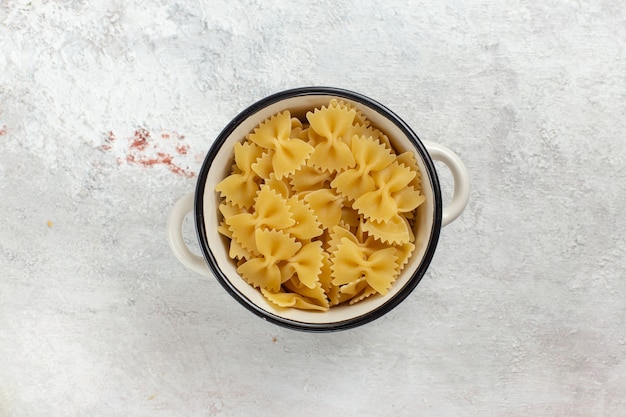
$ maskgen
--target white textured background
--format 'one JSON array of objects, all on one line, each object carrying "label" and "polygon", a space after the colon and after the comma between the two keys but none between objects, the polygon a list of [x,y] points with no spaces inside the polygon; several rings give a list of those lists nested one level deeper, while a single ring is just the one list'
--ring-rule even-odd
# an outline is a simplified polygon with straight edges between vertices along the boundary
[{"label": "white textured background", "polygon": [[[626,217],[626,8],[618,0],[437,2],[303,1],[85,1],[2,1],[0,8],[0,417],[19,416],[626,416]],[[258,319],[225,294],[217,282],[186,271],[170,253],[165,234],[166,217],[175,200],[194,187],[194,177],[215,135],[245,106],[278,90],[305,85],[328,85],[356,90],[386,104],[412,125],[421,138],[445,144],[460,155],[469,169],[473,189],[466,213],[444,230],[430,270],[410,298],[387,316],[364,327],[335,334],[307,334],[282,329]],[[445,192],[450,193],[450,175],[441,166]],[[148,149],[131,146],[140,137],[148,138]]]}]

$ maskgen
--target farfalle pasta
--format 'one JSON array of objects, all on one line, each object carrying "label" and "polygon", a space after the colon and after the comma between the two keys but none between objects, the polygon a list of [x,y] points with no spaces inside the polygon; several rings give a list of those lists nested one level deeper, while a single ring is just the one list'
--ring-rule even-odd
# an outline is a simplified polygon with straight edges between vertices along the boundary
[{"label": "farfalle pasta", "polygon": [[235,154],[235,168],[233,173],[227,177],[216,186],[216,191],[220,192],[222,197],[227,201],[237,206],[249,208],[254,204],[254,198],[259,186],[259,178],[252,168],[252,166],[262,154],[262,149],[255,145],[247,142],[245,143],[237,143],[234,150]]},{"label": "farfalle pasta", "polygon": [[245,212],[225,217],[225,222],[234,239],[245,249],[249,250],[251,254],[258,255],[260,252],[255,239],[255,231],[259,229],[264,229],[279,230],[289,228],[295,224],[285,198],[275,192],[265,184],[258,193],[255,199],[252,213]]},{"label": "farfalle pasta", "polygon": [[283,176],[291,174],[305,162],[314,149],[311,145],[298,138],[298,134],[303,126],[300,121],[292,118],[289,111],[285,111],[274,116],[260,124],[248,137],[248,139],[264,149],[272,150],[271,161],[272,168],[277,179],[281,179]]},{"label": "farfalle pasta", "polygon": [[348,144],[350,139],[349,134],[353,127],[353,123],[356,116],[356,110],[344,106],[340,106],[336,101],[331,103],[328,107],[325,106],[312,112],[308,112],[306,117],[310,124],[310,128],[317,134],[316,143],[310,158],[310,164],[324,171],[337,172],[353,166],[355,162],[354,156]]},{"label": "farfalle pasta", "polygon": [[354,135],[351,140],[351,151],[355,160],[355,167],[347,169],[337,174],[331,185],[343,195],[347,196],[350,200],[354,200],[366,193],[376,191],[376,183],[371,174],[382,170],[395,161],[395,156],[378,141],[373,141],[371,137],[359,136]]},{"label": "farfalle pasta", "polygon": [[421,177],[415,156],[412,152],[396,153],[388,137],[374,126],[356,106],[333,98],[326,106],[309,110],[301,120],[293,116],[289,110],[282,111],[263,121],[235,146],[233,170],[214,188],[221,198],[219,207],[220,219],[218,232],[224,236],[229,246],[229,255],[237,265],[237,271],[246,282],[256,288],[276,307],[323,311],[344,304],[353,304],[375,295],[386,296],[416,248],[412,227],[417,218],[416,211],[426,198],[421,192]]},{"label": "farfalle pasta", "polygon": [[286,261],[295,255],[302,245],[292,237],[285,233],[277,230],[263,229],[254,229],[254,239],[258,248],[259,256],[250,258],[246,260],[237,268],[237,272],[250,284],[254,286],[276,292],[279,290],[282,282],[282,271],[278,264],[282,261]]}]

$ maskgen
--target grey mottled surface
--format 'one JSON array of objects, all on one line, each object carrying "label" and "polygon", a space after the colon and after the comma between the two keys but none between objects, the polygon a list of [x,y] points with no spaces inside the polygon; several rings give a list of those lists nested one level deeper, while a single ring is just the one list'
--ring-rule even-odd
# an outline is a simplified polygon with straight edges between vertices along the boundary
[{"label": "grey mottled surface", "polygon": [[[8,1],[0,4],[0,416],[280,416],[355,415],[378,416],[626,416],[626,281],[624,277],[626,181],[626,11],[621,2],[607,0],[572,2],[400,2],[262,1]],[[354,89],[386,104],[412,125],[421,138],[444,144],[459,153],[469,169],[473,188],[466,213],[444,230],[431,269],[411,297],[384,318],[358,329],[335,334],[306,334],[280,329],[249,314],[214,282],[185,270],[170,253],[165,234],[166,215],[176,199],[192,188],[203,157],[219,130],[245,106],[275,91],[303,85],[328,85]],[[150,144],[145,150],[131,144],[142,137]],[[445,190],[450,191],[450,175],[442,169]]]}]

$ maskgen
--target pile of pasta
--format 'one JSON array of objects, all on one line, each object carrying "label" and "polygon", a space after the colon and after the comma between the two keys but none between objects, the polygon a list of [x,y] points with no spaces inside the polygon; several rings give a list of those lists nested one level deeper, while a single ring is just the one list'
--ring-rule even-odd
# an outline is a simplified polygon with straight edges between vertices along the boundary
[{"label": "pile of pasta", "polygon": [[230,257],[236,262],[237,271],[244,280],[259,290],[271,302],[280,307],[325,311],[334,306],[346,303],[353,304],[376,294],[387,294],[415,249],[413,229],[417,208],[426,200],[421,191],[421,176],[414,154],[410,152],[396,154],[385,134],[373,126],[356,107],[341,100],[333,99],[327,105],[316,108],[306,114],[306,120],[299,120],[287,110],[266,119],[234,147],[234,163],[231,173],[214,187],[221,197],[219,208],[222,217],[218,231],[228,239]]}]

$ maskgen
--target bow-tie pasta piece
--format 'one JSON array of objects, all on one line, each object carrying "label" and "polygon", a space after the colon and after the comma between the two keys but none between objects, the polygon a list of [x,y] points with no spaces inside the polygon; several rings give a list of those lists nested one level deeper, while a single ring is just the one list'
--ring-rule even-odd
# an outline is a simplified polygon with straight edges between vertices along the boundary
[{"label": "bow-tie pasta piece", "polygon": [[[311,145],[311,149],[314,147],[310,144],[308,138],[308,125],[305,126],[298,118],[292,116],[292,131],[290,137],[292,139],[297,139],[302,141]],[[307,160],[308,162],[308,155]]]},{"label": "bow-tie pasta piece", "polygon": [[304,245],[298,252],[288,259],[285,260],[281,274],[283,283],[288,276],[289,280],[295,276],[302,284],[313,290],[319,282],[319,278],[323,265],[323,250],[321,241],[316,241]]},{"label": "bow-tie pasta piece", "polygon": [[369,286],[369,285],[365,277],[361,277],[349,282],[349,283],[345,284],[340,287],[340,292],[346,295],[346,298],[351,298],[362,291]]},{"label": "bow-tie pasta piece", "polygon": [[322,266],[319,277],[318,276],[319,283],[327,298],[330,306],[338,305],[340,302],[340,287],[332,283],[332,277],[331,262],[329,253],[325,250],[321,253],[323,254],[322,262]]},{"label": "bow-tie pasta piece", "polygon": [[397,261],[398,268],[396,274],[398,276],[408,262],[410,257],[415,249],[416,246],[412,242],[407,242],[396,247]]},{"label": "bow-tie pasta piece", "polygon": [[370,121],[366,117],[357,107],[350,103],[343,100],[331,99],[329,103],[330,106],[343,108],[349,111],[354,110],[355,114],[353,122],[354,124],[358,124],[364,126],[370,126]]},{"label": "bow-tie pasta piece", "polygon": [[279,291],[282,279],[282,275],[278,263],[294,256],[301,246],[294,238],[283,232],[275,230],[263,229],[256,229],[254,232],[254,237],[260,256],[248,260],[238,267],[237,271],[247,282],[255,287],[267,289],[274,292]]},{"label": "bow-tie pasta piece", "polygon": [[246,143],[237,143],[234,148],[236,168],[240,172],[234,172],[216,185],[215,190],[219,192],[223,198],[235,205],[248,208],[252,206],[257,191],[259,187],[258,182],[258,178],[251,167],[261,155],[262,149],[254,144]]},{"label": "bow-tie pasta piece", "polygon": [[349,299],[348,297],[344,297],[340,291],[340,287],[335,285],[334,285],[327,291],[327,295],[329,300],[329,305],[332,306],[336,306],[342,303],[343,303]]},{"label": "bow-tie pasta piece", "polygon": [[338,174],[335,179],[331,182],[331,186],[338,190],[342,195],[347,196],[350,200],[354,200],[366,193],[376,190],[376,184],[370,173],[382,170],[394,162],[396,157],[378,141],[374,141],[371,137],[360,136],[353,136],[351,140],[351,151],[354,157],[356,164],[354,168],[350,168]]},{"label": "bow-tie pasta piece", "polygon": [[347,284],[338,287],[337,304],[343,304],[341,303],[351,302],[356,295],[364,290],[369,287],[367,282],[364,277],[362,277]]},{"label": "bow-tie pasta piece", "polygon": [[[240,259],[249,258],[252,256],[250,252],[242,247],[233,237],[232,232],[225,220],[222,220],[218,227],[218,232],[229,239],[229,257],[233,259]],[[235,206],[229,202],[225,201],[220,204],[218,208],[224,219],[228,218],[232,216],[249,212],[244,208]]]},{"label": "bow-tie pasta piece", "polygon": [[284,283],[283,286],[285,290],[294,293],[298,294],[304,297],[309,300],[314,300],[316,304],[328,308],[329,306],[329,301],[327,297],[325,292],[318,281],[313,288],[310,288],[299,281],[297,277],[294,277]]},{"label": "bow-tie pasta piece", "polygon": [[341,298],[343,302],[348,301],[350,305],[352,305],[359,301],[361,301],[366,298],[377,293],[377,291],[370,286],[367,282],[365,278],[361,278],[342,286],[340,290],[341,294]]},{"label": "bow-tie pasta piece", "polygon": [[262,179],[265,180],[269,179],[274,170],[272,162],[274,155],[274,150],[265,150],[257,160],[251,166],[252,170]]},{"label": "bow-tie pasta piece", "polygon": [[239,260],[249,258],[252,256],[249,251],[245,249],[233,238],[232,233],[225,222],[223,220],[217,228],[219,233],[225,236],[229,239],[229,258]]},{"label": "bow-tie pasta piece", "polygon": [[390,246],[389,243],[383,242],[372,235],[362,230],[362,223],[357,230],[357,234],[356,235],[360,244],[364,249],[366,255],[368,256],[377,251],[388,248]]},{"label": "bow-tie pasta piece", "polygon": [[295,293],[277,292],[273,292],[266,289],[261,289],[262,294],[270,301],[279,307],[288,308],[294,308],[304,310],[308,310],[327,311],[329,308],[318,304],[313,300],[307,298]]},{"label": "bow-tie pasta piece", "polygon": [[340,224],[343,227],[352,230],[356,230],[361,222],[361,217],[358,212],[349,205],[344,202],[344,206],[342,208]]},{"label": "bow-tie pasta piece", "polygon": [[287,200],[265,185],[260,190],[254,204],[254,213],[243,213],[225,218],[234,239],[236,239],[241,246],[254,254],[259,254],[260,250],[257,246],[254,237],[254,233],[256,229],[264,228],[275,229],[285,229],[293,226],[295,222],[289,209],[287,204]]},{"label": "bow-tie pasta piece", "polygon": [[411,213],[418,207],[425,202],[425,196],[421,194],[418,190],[411,186],[407,186],[407,187],[399,190],[393,193],[393,197],[396,203],[397,207],[399,213]]},{"label": "bow-tie pasta piece", "polygon": [[325,229],[330,229],[340,223],[343,204],[343,198],[339,195],[335,194],[331,189],[322,189],[304,194],[304,199],[309,205],[317,217],[319,221]]},{"label": "bow-tie pasta piece", "polygon": [[318,279],[322,288],[327,295],[331,287],[333,287],[332,280],[332,272],[330,268],[331,266],[330,255],[326,250],[322,250],[322,265],[320,273]]},{"label": "bow-tie pasta piece", "polygon": [[300,136],[302,132],[305,128],[303,123],[297,118],[292,116],[291,121],[291,132],[290,137],[293,138],[300,138]]},{"label": "bow-tie pasta piece", "polygon": [[346,238],[343,238],[334,256],[332,267],[333,284],[338,285],[343,285],[365,276],[367,283],[379,293],[385,295],[388,291],[392,283],[395,279],[395,272],[397,267],[396,260],[396,249],[392,247],[377,251],[368,256],[364,253],[363,249],[353,242]]},{"label": "bow-tie pasta piece", "polygon": [[412,230],[407,220],[402,215],[396,214],[390,219],[383,222],[379,222],[374,220],[368,219],[361,224],[361,228],[370,235],[383,242],[390,244],[404,244],[414,239]]},{"label": "bow-tie pasta piece", "polygon": [[264,181],[264,185],[265,185],[283,197],[283,198],[288,199],[291,197],[292,193],[291,185],[288,181],[288,177],[283,177],[282,179],[278,180],[272,172],[267,180]]},{"label": "bow-tie pasta piece", "polygon": [[297,137],[297,138],[314,146],[311,142],[310,140],[309,133],[309,128],[308,124],[306,124],[302,123],[302,125],[301,129],[296,130],[295,128],[292,132],[292,137]]},{"label": "bow-tie pasta piece", "polygon": [[[250,254],[244,250],[240,250],[240,245],[236,244],[232,239],[232,233],[224,220],[222,220],[218,227],[218,232],[223,235],[230,239],[230,257],[234,259],[240,259],[245,256]],[[218,208],[222,215],[223,219],[239,214],[243,213],[247,213],[246,208],[238,207],[227,201],[223,201]],[[235,252],[238,256],[234,256]]]},{"label": "bow-tie pasta piece", "polygon": [[393,163],[396,157],[392,150],[388,148],[377,139],[371,135],[354,135],[351,140],[351,148],[358,165],[366,172],[380,171],[392,163]]},{"label": "bow-tie pasta piece", "polygon": [[346,238],[354,243],[358,245],[360,243],[356,236],[349,230],[343,227],[339,226],[334,226],[330,232],[329,238],[327,242],[327,251],[330,255],[334,255],[338,248],[343,238]]},{"label": "bow-tie pasta piece", "polygon": [[308,165],[303,165],[297,170],[293,174],[290,182],[294,190],[299,193],[310,191],[314,191],[325,188],[329,188],[329,184],[332,179],[331,173]]},{"label": "bow-tie pasta piece", "polygon": [[421,172],[418,165],[414,152],[410,152],[406,151],[397,156],[396,161],[398,163],[408,167],[417,174],[415,176],[409,185],[418,191],[421,190]]},{"label": "bow-tie pasta piece", "polygon": [[327,107],[323,107],[312,112],[308,112],[306,116],[310,124],[310,128],[316,133],[323,138],[316,144],[310,157],[310,161],[312,165],[324,171],[335,172],[343,170],[352,167],[355,163],[353,155],[347,142],[349,138],[344,137],[350,130],[356,114],[354,110],[331,105]]},{"label": "bow-tie pasta piece", "polygon": [[383,243],[377,238],[362,231],[362,225],[357,229],[357,233],[353,234],[350,230],[337,226],[333,228],[328,240],[328,247],[327,251],[332,255],[336,252],[343,238],[346,238],[358,246],[362,251],[366,258],[375,252],[389,247],[389,244]]},{"label": "bow-tie pasta piece", "polygon": [[294,221],[294,225],[289,228],[288,231],[297,238],[303,240],[312,239],[319,236],[324,232],[314,212],[306,201],[300,199],[296,196],[292,196],[287,201],[288,206]]},{"label": "bow-tie pasta piece", "polygon": [[239,214],[250,212],[244,207],[242,207],[236,206],[230,202],[226,201],[223,201],[218,207],[219,210],[223,217],[225,218]]},{"label": "bow-tie pasta piece", "polygon": [[292,132],[293,122],[289,111],[285,111],[274,116],[260,124],[247,138],[263,148],[273,150],[272,161],[273,172],[278,179],[291,174],[302,165],[313,151],[313,147],[300,139],[291,137]]},{"label": "bow-tie pasta piece", "polygon": [[364,125],[357,123],[355,123],[345,136],[349,137],[356,136],[362,137],[360,136],[370,137],[379,142],[386,148],[393,151],[393,148],[388,137],[384,133],[377,129],[373,127],[368,125]]},{"label": "bow-tie pasta piece", "polygon": [[373,295],[377,294],[377,291],[368,285],[368,286],[363,289],[363,290],[356,294],[349,300],[349,304],[352,305],[369,297]]},{"label": "bow-tie pasta piece", "polygon": [[[371,173],[377,188],[373,191],[368,192],[357,198],[353,204],[353,208],[357,209],[359,213],[370,219],[380,222],[389,221],[394,215],[398,214],[398,201],[396,201],[396,193],[406,188],[415,176],[415,172],[403,165],[394,162],[383,170]],[[413,200],[410,200],[410,196],[403,192],[402,197],[402,207],[405,209],[414,204],[413,210],[419,203],[419,194],[413,193]]]}]

